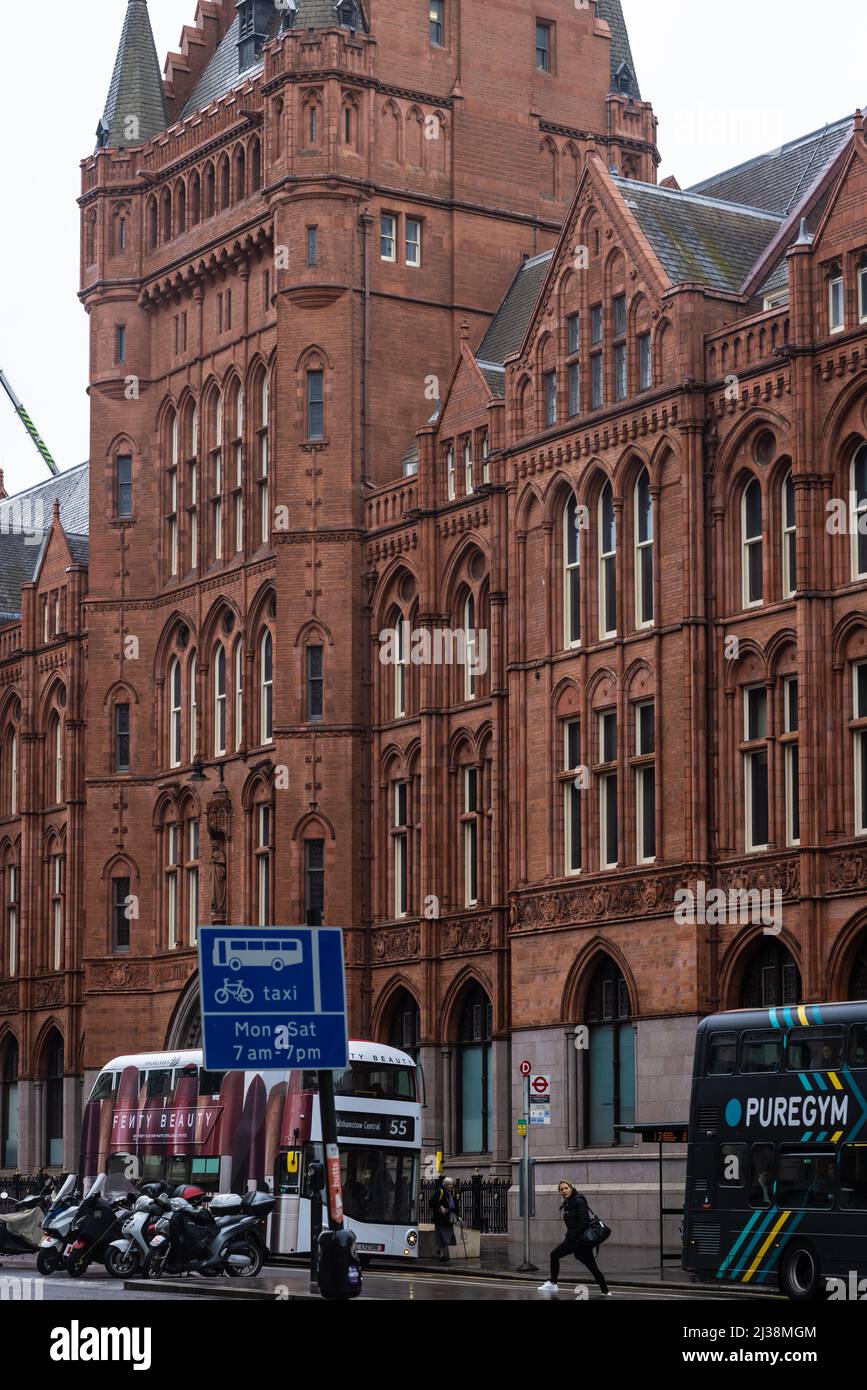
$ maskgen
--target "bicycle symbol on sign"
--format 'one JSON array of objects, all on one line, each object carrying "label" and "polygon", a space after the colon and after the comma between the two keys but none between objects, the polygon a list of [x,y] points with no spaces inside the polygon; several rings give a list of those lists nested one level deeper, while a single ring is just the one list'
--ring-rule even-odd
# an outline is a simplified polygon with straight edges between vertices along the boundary
[{"label": "bicycle symbol on sign", "polygon": [[229,979],[224,979],[223,986],[215,992],[215,1002],[220,1005],[225,1004],[231,999],[244,1004],[252,1003],[254,996],[253,991],[244,985],[242,980],[233,981]]}]

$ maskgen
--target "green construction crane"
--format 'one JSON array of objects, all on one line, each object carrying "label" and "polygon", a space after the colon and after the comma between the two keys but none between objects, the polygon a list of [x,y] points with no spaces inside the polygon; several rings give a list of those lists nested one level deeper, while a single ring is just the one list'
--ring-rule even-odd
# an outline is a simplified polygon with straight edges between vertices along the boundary
[{"label": "green construction crane", "polygon": [[5,390],[15,410],[43,460],[53,475],[60,475],[60,470],[22,403],[17,397],[4,372],[0,368],[0,382]]}]

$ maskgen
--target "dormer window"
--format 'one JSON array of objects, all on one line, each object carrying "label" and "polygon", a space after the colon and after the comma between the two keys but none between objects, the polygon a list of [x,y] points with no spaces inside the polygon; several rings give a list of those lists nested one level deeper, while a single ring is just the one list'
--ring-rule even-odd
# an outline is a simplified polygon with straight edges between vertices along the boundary
[{"label": "dormer window", "polygon": [[238,42],[239,72],[244,72],[256,62],[261,55],[264,44],[267,40],[274,11],[273,0],[238,0],[237,7],[239,22],[239,38]]},{"label": "dormer window", "polygon": [[625,62],[620,65],[615,76],[615,88],[617,92],[627,95],[631,95],[633,80],[633,75],[628,65]]},{"label": "dormer window", "polygon": [[349,29],[354,32],[358,27],[358,15],[355,0],[338,0],[334,7],[338,24]]}]

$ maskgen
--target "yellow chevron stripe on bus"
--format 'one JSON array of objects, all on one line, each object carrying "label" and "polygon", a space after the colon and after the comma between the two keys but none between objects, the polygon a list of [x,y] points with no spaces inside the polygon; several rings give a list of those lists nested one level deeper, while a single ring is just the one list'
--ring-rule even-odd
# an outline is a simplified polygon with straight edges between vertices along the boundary
[{"label": "yellow chevron stripe on bus", "polygon": [[802,1004],[798,1009],[798,1018],[803,1026],[809,1026],[809,1023],[805,1008]]},{"label": "yellow chevron stripe on bus", "polygon": [[749,1282],[757,1270],[768,1250],[784,1225],[792,1215],[792,1211],[785,1211],[772,1229],[742,1281],[744,1283]]},{"label": "yellow chevron stripe on bus", "polygon": [[829,1072],[828,1075],[832,1083],[836,1090],[840,1091],[844,1090],[844,1087],[837,1075],[833,1072]]},{"label": "yellow chevron stripe on bus", "polygon": [[843,1135],[844,1131],[841,1130],[836,1132],[832,1136],[831,1141],[834,1145],[839,1142]]}]

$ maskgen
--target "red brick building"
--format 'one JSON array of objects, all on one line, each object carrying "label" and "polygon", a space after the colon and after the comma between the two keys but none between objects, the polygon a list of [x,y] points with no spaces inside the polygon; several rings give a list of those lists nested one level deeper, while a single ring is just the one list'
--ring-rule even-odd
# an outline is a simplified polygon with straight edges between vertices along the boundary
[{"label": "red brick building", "polygon": [[[18,1105],[18,1163],[44,1160],[44,1030],[63,1040],[68,1095],[112,1053],[196,1040],[195,927],[198,921],[325,921],[346,926],[355,1031],[418,1049],[428,1081],[427,1139],[456,1163],[509,1171],[517,1107],[516,1062],[526,1056],[553,1079],[552,1123],[535,1143],[543,1192],[566,1164],[628,1241],[648,1238],[654,1176],[613,1126],[686,1115],[694,1021],[709,1008],[863,995],[867,979],[867,747],[867,554],[856,524],[867,499],[867,153],[860,119],[843,121],[688,191],[656,186],[655,118],[639,93],[620,3],[527,5],[300,0],[294,16],[253,0],[202,4],[161,78],[143,0],[130,1],[96,154],[82,165],[82,298],[91,327],[90,563],[80,605],[83,719],[60,718],[76,750],[64,807],[86,827],[86,874],[65,898],[69,953],[50,976],[58,1002],[41,1007],[33,967],[0,985],[0,1092],[6,1121]],[[0,680],[32,721],[19,735],[44,762],[49,725],[10,649]],[[681,889],[768,891],[743,911],[685,921]],[[31,777],[30,851],[19,814],[0,826],[23,865],[51,818]],[[31,864],[30,920],[44,936],[50,881]],[[843,525],[825,523],[840,498]]]}]

